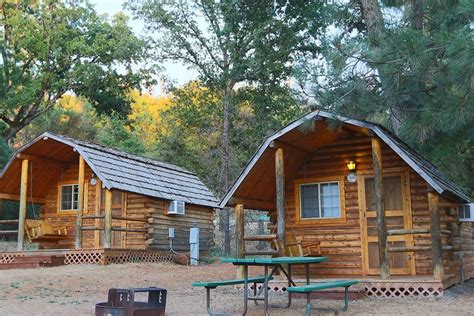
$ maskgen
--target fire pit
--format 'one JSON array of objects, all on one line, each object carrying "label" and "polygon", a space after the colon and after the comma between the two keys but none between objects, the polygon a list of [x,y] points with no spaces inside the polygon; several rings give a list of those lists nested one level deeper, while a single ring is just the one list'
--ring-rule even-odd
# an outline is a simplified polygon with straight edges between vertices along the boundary
[{"label": "fire pit", "polygon": [[[95,316],[161,316],[165,315],[167,290],[162,288],[152,287],[148,288],[115,289],[110,289],[108,293],[108,302],[104,302],[96,304],[95,309]],[[148,299],[146,302],[136,301],[136,293],[148,293]]]}]

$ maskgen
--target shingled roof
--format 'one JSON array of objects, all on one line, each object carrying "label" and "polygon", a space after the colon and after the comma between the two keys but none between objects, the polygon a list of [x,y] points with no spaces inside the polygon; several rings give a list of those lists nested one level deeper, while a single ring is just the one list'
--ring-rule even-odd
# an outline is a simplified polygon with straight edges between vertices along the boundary
[{"label": "shingled roof", "polygon": [[[48,138],[73,147],[84,159],[107,189],[116,189],[168,200],[179,200],[193,204],[211,207],[217,207],[217,201],[213,194],[196,175],[185,169],[175,165],[126,153],[121,151],[64,136],[46,132],[18,150],[12,157],[13,160],[19,152],[41,139]],[[1,174],[8,168],[11,161],[5,167]]]},{"label": "shingled roof", "polygon": [[240,185],[272,142],[294,129],[299,127],[310,120],[321,118],[335,120],[343,123],[365,128],[381,139],[395,152],[416,172],[437,192],[440,194],[466,202],[470,202],[473,200],[464,193],[462,189],[458,186],[445,175],[433,164],[401,140],[380,125],[360,120],[353,119],[327,112],[316,110],[296,120],[267,138],[266,139],[248,163],[242,172],[226,195],[220,202],[220,207],[225,207]]}]

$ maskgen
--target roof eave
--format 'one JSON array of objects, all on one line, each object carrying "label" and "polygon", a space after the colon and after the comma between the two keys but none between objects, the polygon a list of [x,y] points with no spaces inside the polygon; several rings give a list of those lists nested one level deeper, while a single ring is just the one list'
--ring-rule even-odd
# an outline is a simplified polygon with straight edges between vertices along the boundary
[{"label": "roof eave", "polygon": [[[313,111],[296,120],[286,127],[268,137],[260,147],[246,166],[229,191],[224,197],[219,204],[221,208],[225,207],[242,182],[267,148],[271,142],[302,124],[306,120],[319,116],[326,118],[333,118],[349,124],[369,129],[371,131],[380,138],[393,150],[439,194],[442,194],[448,191],[443,188],[435,181],[423,170],[419,167],[413,159],[412,159],[391,140],[376,124],[369,123],[335,114],[322,111]],[[467,195],[449,191],[450,193],[455,195],[459,199],[469,202],[471,199],[466,196]]]}]

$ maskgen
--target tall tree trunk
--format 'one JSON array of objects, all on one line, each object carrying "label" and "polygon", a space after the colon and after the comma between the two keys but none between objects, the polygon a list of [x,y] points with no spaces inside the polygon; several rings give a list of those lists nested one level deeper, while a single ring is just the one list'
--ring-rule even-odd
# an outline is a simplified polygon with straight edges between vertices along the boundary
[{"label": "tall tree trunk", "polygon": [[[228,80],[226,86],[222,102],[223,102],[223,122],[221,140],[221,154],[220,179],[219,183],[220,195],[221,199],[226,194],[229,188],[230,168],[230,141],[229,137],[230,125],[230,119],[233,88],[235,83],[231,80]],[[230,241],[229,208],[225,207],[221,212],[220,221],[220,227],[223,237],[223,251],[224,255],[230,255]]]},{"label": "tall tree trunk", "polygon": [[[382,49],[383,42],[385,39],[386,30],[384,24],[384,18],[378,0],[360,0],[360,4],[362,9],[368,35],[370,48],[375,52]],[[395,78],[390,72],[388,68],[382,63],[377,66],[379,76],[383,90],[383,94],[388,108],[390,112],[390,121],[393,129],[396,134],[399,134],[404,118],[403,110],[397,100],[395,92],[393,92],[396,86]]]}]

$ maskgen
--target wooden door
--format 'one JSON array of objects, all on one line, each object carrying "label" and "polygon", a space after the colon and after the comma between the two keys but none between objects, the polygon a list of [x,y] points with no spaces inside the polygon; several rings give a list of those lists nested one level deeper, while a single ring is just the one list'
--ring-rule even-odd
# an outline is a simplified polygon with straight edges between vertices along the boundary
[{"label": "wooden door", "polygon": [[[360,178],[360,183],[361,187],[359,191],[361,195],[361,226],[364,268],[365,274],[372,275],[380,275],[379,247],[377,229],[375,206],[375,188],[373,175],[367,175]],[[412,229],[412,223],[409,186],[409,173],[406,171],[383,175],[384,206],[387,230],[396,229]],[[389,258],[390,274],[395,275],[406,275],[415,274],[415,265],[413,253],[403,252],[389,252]],[[397,235],[395,236],[388,236],[388,247],[402,247],[413,246],[413,239],[412,235]]]},{"label": "wooden door", "polygon": [[[124,207],[125,201],[125,194],[119,191],[112,190],[112,218],[121,217],[126,217],[126,207]],[[111,237],[111,248],[116,249],[125,248],[126,234],[125,232],[112,230]],[[103,214],[105,211],[105,189],[102,188],[100,191],[100,212]],[[112,227],[125,227],[123,220],[112,219]],[[99,248],[102,248],[104,243],[104,231],[102,230],[100,235],[97,236],[98,241],[97,242]],[[102,219],[101,227],[104,227],[104,223]]]}]

